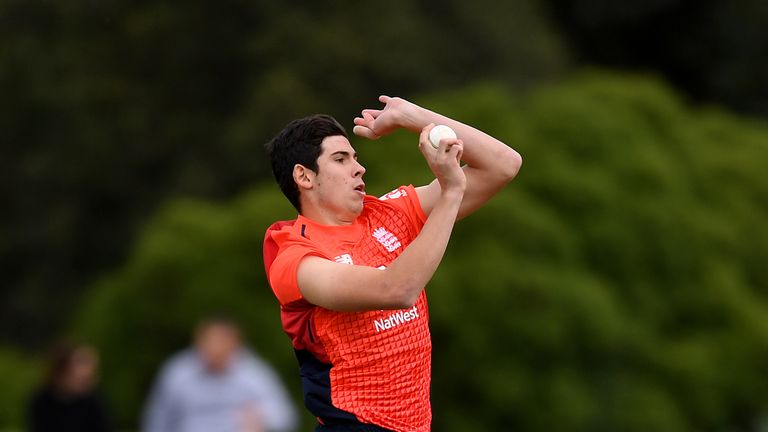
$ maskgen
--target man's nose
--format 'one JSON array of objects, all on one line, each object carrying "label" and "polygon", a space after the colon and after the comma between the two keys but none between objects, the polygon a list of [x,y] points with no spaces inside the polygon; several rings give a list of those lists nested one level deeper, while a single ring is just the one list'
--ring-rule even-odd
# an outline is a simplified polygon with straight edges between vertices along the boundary
[{"label": "man's nose", "polygon": [[362,176],[366,171],[365,167],[357,161],[355,161],[356,166],[354,174],[355,177]]}]

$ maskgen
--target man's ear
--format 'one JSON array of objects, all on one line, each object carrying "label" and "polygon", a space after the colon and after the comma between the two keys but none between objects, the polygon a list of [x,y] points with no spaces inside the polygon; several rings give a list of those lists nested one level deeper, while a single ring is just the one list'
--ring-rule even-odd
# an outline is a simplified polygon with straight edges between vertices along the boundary
[{"label": "man's ear", "polygon": [[301,189],[306,189],[304,190],[312,189],[314,182],[315,174],[312,170],[307,168],[300,164],[296,164],[293,169],[293,178],[300,190]]}]

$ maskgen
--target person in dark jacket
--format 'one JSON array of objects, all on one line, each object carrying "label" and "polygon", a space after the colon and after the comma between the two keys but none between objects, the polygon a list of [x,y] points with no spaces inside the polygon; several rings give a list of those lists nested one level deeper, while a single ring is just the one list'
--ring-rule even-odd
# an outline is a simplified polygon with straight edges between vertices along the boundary
[{"label": "person in dark jacket", "polygon": [[28,431],[33,432],[111,432],[112,428],[104,400],[97,388],[99,360],[97,352],[90,346],[82,344],[64,344],[55,348],[51,355],[48,373],[42,385],[33,395],[28,404]]}]

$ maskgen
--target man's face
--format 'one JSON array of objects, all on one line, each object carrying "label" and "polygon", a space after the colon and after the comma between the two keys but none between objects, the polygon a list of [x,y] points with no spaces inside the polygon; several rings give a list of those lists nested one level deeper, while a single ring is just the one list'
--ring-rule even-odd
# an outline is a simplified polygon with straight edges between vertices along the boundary
[{"label": "man's face", "polygon": [[362,179],[365,169],[357,160],[356,153],[347,138],[340,136],[329,136],[323,140],[321,153],[317,161],[319,171],[315,178],[314,191],[318,199],[318,204],[325,210],[343,219],[356,218],[361,212],[363,208],[363,199],[365,195],[365,185]]},{"label": "man's face", "polygon": [[58,384],[66,393],[74,395],[86,394],[92,389],[95,384],[97,379],[98,361],[98,356],[92,348],[88,347],[81,347],[73,352],[68,362],[66,371]]},{"label": "man's face", "polygon": [[195,343],[198,352],[206,366],[210,371],[215,372],[223,371],[229,366],[232,359],[240,344],[239,336],[236,330],[228,326],[214,324],[200,331],[197,335]]}]

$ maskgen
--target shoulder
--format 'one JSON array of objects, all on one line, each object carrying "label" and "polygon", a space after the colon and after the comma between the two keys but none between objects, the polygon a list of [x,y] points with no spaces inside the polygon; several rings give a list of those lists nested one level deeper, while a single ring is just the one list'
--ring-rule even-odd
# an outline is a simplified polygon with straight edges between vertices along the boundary
[{"label": "shoulder", "polygon": [[318,246],[312,240],[305,235],[306,225],[301,218],[294,220],[277,222],[268,228],[265,237],[264,248],[265,260],[270,254],[273,258],[283,253],[286,249],[299,247],[310,248]]},{"label": "shoulder", "polygon": [[284,305],[303,298],[298,286],[297,273],[298,265],[305,256],[312,255],[319,256],[326,259],[330,258],[324,247],[316,241],[311,239],[304,232],[307,227],[304,219],[298,219],[292,225],[283,227],[279,230],[271,233],[268,231],[264,247],[264,265],[269,284],[281,305]]},{"label": "shoulder", "polygon": [[52,400],[52,394],[49,385],[44,385],[33,392],[29,400],[29,405],[33,408],[38,408],[44,405],[49,404]]},{"label": "shoulder", "polygon": [[249,348],[242,348],[238,353],[236,358],[235,369],[239,379],[245,382],[257,385],[263,385],[274,377],[276,373],[272,367]]},{"label": "shoulder", "polygon": [[285,260],[286,256],[292,254],[302,255],[301,251],[315,249],[316,245],[303,235],[304,227],[298,223],[298,219],[289,221],[279,221],[272,224],[266,231],[263,247],[263,261],[266,273],[269,277],[272,268],[276,261],[280,259]]},{"label": "shoulder", "polygon": [[238,361],[242,368],[251,372],[260,372],[272,370],[271,366],[250,348],[242,348],[237,355]]},{"label": "shoulder", "polygon": [[95,388],[89,393],[83,396],[83,403],[95,409],[106,409],[107,402],[107,398],[103,392],[100,388]]},{"label": "shoulder", "polygon": [[405,185],[396,188],[378,198],[372,196],[366,197],[366,209],[371,212],[382,211],[394,211],[402,214],[407,217],[418,231],[422,227],[426,220],[426,216],[423,210],[417,191],[413,185]]},{"label": "shoulder", "polygon": [[291,220],[287,221],[278,221],[269,226],[265,232],[264,245],[264,254],[266,258],[269,255],[275,256],[285,244],[300,237],[296,235],[295,230],[296,220]]},{"label": "shoulder", "polygon": [[400,186],[387,193],[383,195],[376,200],[381,201],[390,201],[394,200],[405,199],[414,194],[415,194],[415,188],[411,185],[404,186]]},{"label": "shoulder", "polygon": [[185,378],[195,371],[199,366],[199,361],[196,353],[192,348],[188,348],[171,356],[163,365],[161,369],[160,375],[163,380],[167,382],[174,382],[177,380]]}]

